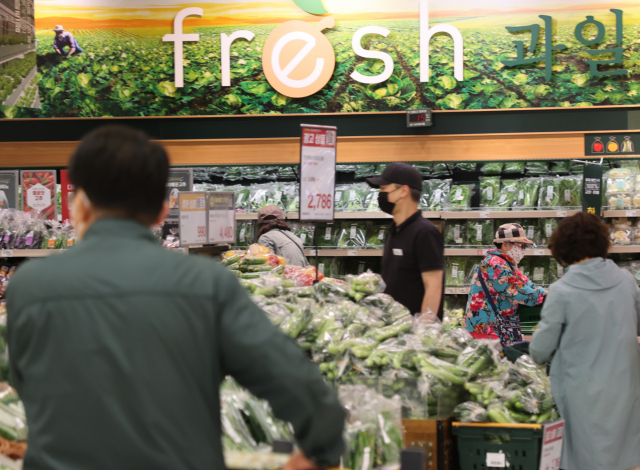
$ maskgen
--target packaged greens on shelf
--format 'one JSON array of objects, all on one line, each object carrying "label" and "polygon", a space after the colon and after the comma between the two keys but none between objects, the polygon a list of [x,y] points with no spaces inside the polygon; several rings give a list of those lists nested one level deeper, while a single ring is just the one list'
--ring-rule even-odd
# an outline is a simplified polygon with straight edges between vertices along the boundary
[{"label": "packaged greens on shelf", "polygon": [[561,278],[564,274],[564,267],[560,264],[553,258],[550,258],[549,263],[549,284],[552,284]]},{"label": "packaged greens on shelf", "polygon": [[[326,277],[333,278],[337,278],[341,276],[342,269],[343,259],[339,257],[320,257],[317,266],[318,272],[322,274]],[[310,262],[312,266],[316,266],[316,257],[310,257]]]},{"label": "packaged greens on shelf", "polygon": [[336,185],[334,193],[334,200],[335,212],[343,212],[346,207],[345,203],[346,199],[345,193],[349,187],[348,185]]},{"label": "packaged greens on shelf", "polygon": [[337,189],[336,192],[336,212],[359,212],[365,209],[364,205],[366,196],[368,191],[368,186],[365,182],[361,184],[354,184],[347,186],[341,186],[341,196],[339,204],[337,200]]},{"label": "packaged greens on shelf", "polygon": [[237,186],[233,186],[225,188],[227,190],[231,190],[235,192],[236,202],[236,210],[242,213],[249,212],[250,209],[251,191],[249,187]]},{"label": "packaged greens on shelf", "polygon": [[516,181],[516,189],[513,203],[512,207],[517,208],[525,208],[525,182],[522,178]]},{"label": "packaged greens on shelf", "polygon": [[359,248],[364,248],[366,244],[366,237],[367,229],[369,224],[366,222],[361,222],[343,221],[339,233],[337,247],[342,248],[352,247]]},{"label": "packaged greens on shelf", "polygon": [[247,247],[254,243],[257,239],[256,226],[256,222],[251,220],[239,220],[236,222],[237,226],[236,230],[238,235],[236,246],[241,247]]},{"label": "packaged greens on shelf", "polygon": [[247,165],[244,169],[242,173],[242,178],[250,180],[259,180],[266,179],[267,167],[254,165]]},{"label": "packaged greens on shelf", "polygon": [[278,171],[278,179],[281,180],[293,180],[297,179],[297,174],[293,166],[281,166]]},{"label": "packaged greens on shelf", "polygon": [[253,213],[257,213],[260,209],[268,204],[268,199],[269,187],[265,185],[255,185],[250,188],[250,198],[248,208],[248,212]]},{"label": "packaged greens on shelf", "polygon": [[541,237],[540,236],[540,230],[539,219],[524,219],[520,222],[525,232],[525,236],[536,244],[540,244]]},{"label": "packaged greens on shelf", "polygon": [[441,211],[448,202],[451,186],[451,179],[441,180],[432,179],[428,181],[429,185],[429,198],[428,211]]},{"label": "packaged greens on shelf", "polygon": [[464,282],[465,286],[470,286],[474,276],[478,270],[484,258],[469,258],[467,262],[466,269],[466,274]]},{"label": "packaged greens on shelf", "polygon": [[367,242],[366,244],[367,248],[372,248],[379,249],[383,247],[385,242],[386,233],[389,227],[389,223],[374,223],[369,226],[367,233]]},{"label": "packaged greens on shelf", "polygon": [[468,244],[474,246],[491,246],[495,235],[494,230],[494,225],[493,220],[473,219],[469,219],[467,222],[467,230]]},{"label": "packaged greens on shelf", "polygon": [[531,263],[531,270],[532,274],[531,279],[535,284],[542,285],[547,285],[549,282],[549,258],[539,257],[533,257]]},{"label": "packaged greens on shelf", "polygon": [[377,168],[375,164],[361,164],[356,166],[355,174],[355,178],[360,179],[369,177],[376,176],[376,172]]},{"label": "packaged greens on shelf", "polygon": [[423,182],[421,196],[419,203],[419,209],[424,210],[428,210],[430,206],[429,207],[430,188],[430,184],[429,180],[424,180]]},{"label": "packaged greens on shelf", "polygon": [[567,176],[561,178],[559,185],[559,190],[561,202],[561,206],[569,208],[573,208],[581,206],[582,202],[582,176]]},{"label": "packaged greens on shelf", "polygon": [[469,210],[471,203],[471,199],[473,194],[474,184],[453,184],[450,189],[448,202],[446,208],[450,210],[456,211]]},{"label": "packaged greens on shelf", "polygon": [[570,173],[571,165],[570,160],[562,160],[560,161],[555,161],[551,162],[551,166],[549,172],[550,174],[555,175],[565,175]]},{"label": "packaged greens on shelf", "polygon": [[518,265],[518,270],[525,276],[530,279],[531,279],[532,260],[532,258],[528,257],[526,257],[522,259]]},{"label": "packaged greens on shelf", "polygon": [[379,189],[371,189],[368,193],[365,199],[365,207],[367,212],[380,212],[380,209],[378,201],[379,193]]},{"label": "packaged greens on shelf", "polygon": [[286,201],[286,197],[284,194],[285,189],[285,185],[289,187],[289,184],[276,183],[268,185],[268,189],[267,196],[266,205],[274,205],[280,207],[284,213],[287,209]]},{"label": "packaged greens on shelf", "polygon": [[482,165],[481,170],[482,173],[486,175],[500,175],[503,169],[504,165],[504,163],[500,162],[490,162]]},{"label": "packaged greens on shelf", "polygon": [[508,174],[523,174],[525,170],[525,162],[506,162],[503,169],[503,173]]},{"label": "packaged greens on shelf", "polygon": [[435,176],[446,176],[451,175],[451,171],[446,163],[434,163],[432,169],[432,175]]},{"label": "packaged greens on shelf", "polygon": [[322,223],[318,224],[318,247],[333,247],[337,246],[338,236],[340,231],[341,225],[339,222],[332,222],[328,223]]},{"label": "packaged greens on shelf", "polygon": [[[412,165],[424,176],[428,176],[431,175],[432,171],[433,165],[428,163],[417,163]],[[379,170],[383,170],[385,168],[383,168]],[[378,172],[381,173],[381,171]]]},{"label": "packaged greens on shelf", "polygon": [[[523,193],[524,197],[524,201],[521,207],[529,209],[537,206],[539,199],[539,194],[541,182],[541,178],[537,177],[532,178],[526,178],[524,181]],[[518,200],[520,200],[520,196],[518,196]]]},{"label": "packaged greens on shelf", "polygon": [[560,189],[560,178],[546,177],[548,178],[542,178],[539,196],[539,207],[544,208],[550,208],[559,207],[561,202],[559,189]]},{"label": "packaged greens on shelf", "polygon": [[472,172],[476,170],[477,164],[472,162],[471,163],[467,162],[462,162],[464,163],[458,163],[456,164],[456,168],[462,171],[471,172]]},{"label": "packaged greens on shelf", "polygon": [[533,162],[527,162],[525,166],[526,171],[528,175],[548,175],[548,163],[540,161],[535,161]]},{"label": "packaged greens on shelf", "polygon": [[479,179],[480,183],[479,184],[481,193],[480,196],[480,207],[493,207],[493,203],[496,197],[500,191],[500,176],[493,176],[491,177],[480,177]]},{"label": "packaged greens on shelf", "polygon": [[243,174],[245,167],[230,166],[226,168],[225,175],[224,173],[223,179],[227,181],[238,181],[243,179]]},{"label": "packaged greens on shelf", "polygon": [[299,213],[300,202],[299,187],[298,183],[284,183],[284,195],[286,202],[286,208],[285,212],[292,213]]},{"label": "packaged greens on shelf", "polygon": [[571,161],[570,166],[570,170],[571,174],[583,174],[585,164],[580,162]]},{"label": "packaged greens on shelf", "polygon": [[340,165],[336,165],[336,172],[341,173],[351,173],[356,171],[356,165],[339,164]]},{"label": "packaged greens on shelf", "polygon": [[558,220],[554,218],[545,218],[539,219],[540,235],[540,245],[546,246],[550,237],[557,228]]},{"label": "packaged greens on shelf", "polygon": [[466,221],[462,220],[454,220],[450,221],[447,221],[445,225],[444,238],[445,246],[454,246],[458,245],[462,246],[467,244],[467,225]]},{"label": "packaged greens on shelf", "polygon": [[315,228],[315,224],[309,223],[295,223],[290,225],[296,236],[302,241],[304,247],[313,247],[315,243],[314,234]]},{"label": "packaged greens on shelf", "polygon": [[467,257],[447,257],[447,269],[445,282],[446,286],[453,287],[464,287],[464,285],[466,274],[466,266],[468,259]]},{"label": "packaged greens on shelf", "polygon": [[494,199],[493,204],[493,208],[496,210],[508,210],[515,202],[519,187],[517,180],[502,180],[502,187],[500,191]]}]

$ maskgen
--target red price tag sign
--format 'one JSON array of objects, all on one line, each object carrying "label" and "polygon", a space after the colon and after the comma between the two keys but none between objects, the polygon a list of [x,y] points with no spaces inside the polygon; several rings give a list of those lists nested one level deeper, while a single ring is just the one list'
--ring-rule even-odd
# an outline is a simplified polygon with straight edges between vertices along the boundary
[{"label": "red price tag sign", "polygon": [[302,125],[301,145],[300,194],[301,205],[300,210],[300,221],[330,221],[334,219],[335,172],[336,162],[337,131],[335,127]]},{"label": "red price tag sign", "polygon": [[231,192],[207,192],[208,212],[208,222],[209,226],[208,243],[235,243],[236,239],[235,204],[235,193]]}]

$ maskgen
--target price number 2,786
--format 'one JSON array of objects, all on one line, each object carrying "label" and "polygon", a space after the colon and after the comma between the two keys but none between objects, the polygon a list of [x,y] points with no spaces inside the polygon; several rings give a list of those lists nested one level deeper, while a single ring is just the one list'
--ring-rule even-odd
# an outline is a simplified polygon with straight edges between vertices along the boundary
[{"label": "price number 2,786", "polygon": [[333,204],[332,198],[330,194],[318,194],[314,195],[308,195],[308,208],[313,210],[316,209],[331,209]]}]

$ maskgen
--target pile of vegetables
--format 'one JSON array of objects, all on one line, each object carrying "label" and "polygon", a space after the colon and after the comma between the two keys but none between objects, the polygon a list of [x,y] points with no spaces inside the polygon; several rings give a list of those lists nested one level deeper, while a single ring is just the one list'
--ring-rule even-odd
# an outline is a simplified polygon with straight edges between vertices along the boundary
[{"label": "pile of vegetables", "polygon": [[225,252],[222,256],[221,264],[228,266],[240,279],[252,279],[259,278],[261,273],[272,271],[280,266],[284,266],[285,262],[284,258],[275,255],[267,248],[256,244],[252,244],[247,251],[234,250]]}]

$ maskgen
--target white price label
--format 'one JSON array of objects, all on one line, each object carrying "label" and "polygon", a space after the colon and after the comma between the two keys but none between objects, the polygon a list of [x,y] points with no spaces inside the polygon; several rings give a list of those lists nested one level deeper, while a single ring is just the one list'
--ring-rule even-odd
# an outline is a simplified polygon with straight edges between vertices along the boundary
[{"label": "white price label", "polygon": [[543,430],[543,438],[540,462],[539,470],[560,470],[560,461],[562,453],[562,449],[564,433],[565,420],[560,420],[544,425]]},{"label": "white price label", "polygon": [[487,200],[492,201],[493,199],[493,189],[492,187],[488,187],[486,192],[486,196]]},{"label": "white price label", "polygon": [[544,268],[538,267],[536,268],[534,268],[533,280],[536,282],[542,282],[544,279]]},{"label": "white price label", "polygon": [[317,250],[309,250],[308,255],[311,256],[316,256],[317,254]]},{"label": "white price label", "polygon": [[180,192],[179,196],[180,214],[179,228],[180,232],[180,240],[182,245],[201,245],[207,243],[208,236],[207,221],[206,194],[202,192]]},{"label": "white price label", "polygon": [[527,229],[527,238],[531,240],[533,240],[534,236],[534,230],[535,230],[534,226],[528,226]]},{"label": "white price label", "polygon": [[357,225],[352,225],[350,229],[350,239],[352,239],[356,238],[357,230]]},{"label": "white price label", "polygon": [[454,288],[447,287],[446,289],[445,287],[445,294],[450,295],[452,295],[456,293],[456,289]]},{"label": "white price label", "polygon": [[468,294],[468,289],[466,288],[458,288],[457,290],[456,288],[456,293],[460,295],[463,295]]},{"label": "white price label", "polygon": [[235,193],[215,192],[207,193],[208,211],[208,243],[232,243],[236,241],[235,200]]},{"label": "white price label", "polygon": [[533,254],[535,255],[533,256],[544,256],[545,254],[545,250],[543,249],[535,249]]},{"label": "white price label", "polygon": [[483,211],[479,213],[479,217],[485,219],[489,219],[490,217],[490,212],[486,211]]},{"label": "white price label", "polygon": [[566,217],[567,215],[567,211],[557,211],[557,217],[562,218]]},{"label": "white price label", "polygon": [[476,241],[478,242],[482,242],[482,225],[477,225],[476,228]]},{"label": "white price label", "polygon": [[239,235],[239,241],[243,243],[245,242],[245,233],[246,229],[244,228],[242,228]]},{"label": "white price label", "polygon": [[347,251],[347,256],[358,256],[358,251],[354,250],[351,250]]},{"label": "white price label", "polygon": [[280,202],[281,201],[282,193],[281,191],[276,191],[274,195],[274,200],[278,202]]},{"label": "white price label", "polygon": [[455,226],[454,227],[454,237],[455,243],[462,243],[462,241],[460,237],[460,227],[461,226],[457,225]]},{"label": "white price label", "polygon": [[625,216],[628,217],[636,217],[637,215],[637,211],[635,210],[627,210],[629,211],[625,211]]},{"label": "white price label", "polygon": [[501,453],[494,453],[486,452],[486,466],[491,467],[506,468],[506,458],[505,454]]},{"label": "white price label", "polygon": [[457,278],[458,277],[459,265],[457,264],[453,264],[452,267],[452,276],[453,278]]},{"label": "white price label", "polygon": [[381,229],[378,236],[378,240],[383,240],[384,238],[385,233],[385,229]]},{"label": "white price label", "polygon": [[306,242],[306,237],[307,237],[306,233],[301,233],[300,236],[300,238],[303,244]]},{"label": "white price label", "polygon": [[332,228],[331,227],[327,227],[325,231],[325,240],[327,240],[327,241],[331,239]]},{"label": "white price label", "polygon": [[1,250],[1,257],[13,257],[13,250]]},{"label": "white price label", "polygon": [[[331,221],[334,217],[334,207],[339,198],[338,194],[335,190],[335,178],[337,131],[335,127],[302,125],[301,153],[300,192],[302,196],[300,203],[300,211],[299,216],[301,221]],[[358,194],[354,191],[348,196],[355,199]]]},{"label": "white price label", "polygon": [[325,273],[325,265],[324,263],[320,263],[318,266],[318,271],[322,274],[324,275]]},{"label": "white price label", "polygon": [[546,237],[548,238],[552,236],[553,232],[553,228],[551,224],[547,224],[545,225],[545,229]]},{"label": "white price label", "polygon": [[486,256],[487,251],[485,250],[477,250],[477,255],[480,256]]}]

